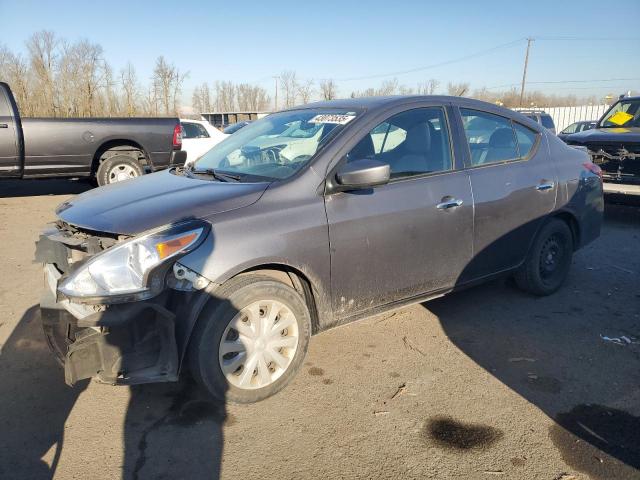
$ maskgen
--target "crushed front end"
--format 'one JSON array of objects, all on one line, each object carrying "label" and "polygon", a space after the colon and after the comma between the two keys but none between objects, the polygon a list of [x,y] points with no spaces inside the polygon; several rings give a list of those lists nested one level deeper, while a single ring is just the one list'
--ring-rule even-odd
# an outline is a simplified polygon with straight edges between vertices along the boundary
[{"label": "crushed front end", "polygon": [[[169,244],[177,253],[172,251],[155,266],[147,256],[143,258],[149,268],[140,279],[132,274],[133,281],[138,281],[144,286],[133,291],[125,285],[129,280],[114,269],[126,270],[129,266],[118,265],[111,257],[120,262],[132,262],[126,250],[141,250],[135,238],[79,229],[60,221],[43,232],[36,244],[35,261],[44,264],[44,290],[40,305],[43,328],[50,348],[64,367],[66,384],[72,385],[82,379],[92,377],[109,384],[134,384],[177,380],[186,343],[196,316],[197,305],[209,285],[208,281],[177,263],[177,257],[189,249],[175,240],[185,235],[171,230],[168,238],[166,231],[144,236],[159,245]],[[191,228],[189,240],[195,238]],[[198,230],[200,236],[206,236],[206,232]],[[183,232],[186,228],[182,227],[176,231]]]},{"label": "crushed front end", "polygon": [[594,163],[598,165],[602,168],[605,181],[633,184],[640,184],[640,143],[618,144],[592,142],[587,144],[588,152],[591,156]]}]

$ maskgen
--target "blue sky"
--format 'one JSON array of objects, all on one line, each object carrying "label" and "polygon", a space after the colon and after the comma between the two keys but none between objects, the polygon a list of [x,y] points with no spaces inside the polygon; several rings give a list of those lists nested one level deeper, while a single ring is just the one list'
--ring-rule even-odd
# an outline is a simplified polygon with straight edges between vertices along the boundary
[{"label": "blue sky", "polygon": [[[617,94],[630,89],[640,91],[640,34],[636,29],[640,14],[640,0],[620,0],[612,4],[600,1],[436,1],[369,0],[365,1],[210,1],[192,0],[188,2],[113,0],[98,2],[58,0],[54,1],[0,0],[0,41],[14,51],[25,51],[24,43],[30,34],[41,29],[48,29],[71,41],[84,38],[102,45],[107,59],[117,71],[130,59],[143,82],[149,77],[156,57],[161,54],[190,75],[185,85],[185,95],[188,99],[193,86],[204,81],[227,80],[259,83],[273,93],[273,76],[286,69],[296,70],[299,78],[325,78],[348,79],[408,70],[458,59],[531,36],[537,38],[531,49],[528,79],[533,82],[552,82],[570,80],[634,79],[610,82],[531,84],[531,88],[551,93],[603,96],[607,93]],[[460,62],[396,76],[401,84],[411,86],[430,78],[438,79],[444,87],[448,81],[470,82],[473,88],[518,84],[521,80],[526,42],[522,41]],[[347,96],[351,91],[377,85],[392,76],[338,82],[340,95]]]}]

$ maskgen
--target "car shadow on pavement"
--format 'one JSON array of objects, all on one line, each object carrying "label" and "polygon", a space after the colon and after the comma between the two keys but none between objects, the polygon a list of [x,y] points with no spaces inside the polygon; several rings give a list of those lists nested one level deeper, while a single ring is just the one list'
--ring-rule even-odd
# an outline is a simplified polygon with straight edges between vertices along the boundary
[{"label": "car shadow on pavement", "polygon": [[223,426],[233,422],[233,418],[226,415],[224,403],[211,400],[193,380],[186,378],[177,383],[140,385],[131,387],[131,394],[124,425],[124,452],[123,479],[195,478],[219,479],[223,447]]},{"label": "car shadow on pavement", "polygon": [[[603,480],[640,478],[640,271],[635,270],[640,264],[640,210],[607,205],[605,218],[610,230],[595,243],[576,254],[568,280],[558,292],[548,297],[535,297],[521,292],[509,281],[496,281],[425,303],[423,307],[437,316],[447,336],[457,348],[505,385],[542,411],[553,420],[547,434],[566,463],[575,470],[585,473],[594,480]],[[620,245],[616,229],[638,229],[638,243],[626,253],[620,250],[630,245]],[[628,339],[619,344],[604,338],[619,338],[624,336]],[[523,419],[523,436],[532,425]],[[637,257],[629,266],[629,252]],[[472,418],[459,420],[473,422]]]},{"label": "car shadow on pavement", "polygon": [[27,478],[36,480],[53,478],[63,447],[65,422],[77,399],[89,382],[83,381],[73,389],[65,386],[63,370],[56,362],[48,347],[40,325],[38,307],[34,306],[26,311],[0,352],[0,478]]},{"label": "car shadow on pavement", "polygon": [[[26,311],[0,352],[0,478],[26,478],[35,480],[65,477],[57,469],[64,448],[65,424],[80,395],[89,385],[89,380],[82,380],[73,387],[65,385],[63,368],[57,363],[47,344],[42,330],[38,306],[33,306]],[[161,478],[219,478],[223,443],[222,425],[233,422],[233,418],[227,417],[224,403],[211,400],[192,380],[185,379],[175,383],[155,384],[108,388],[129,388],[130,395],[125,418],[117,417],[110,419],[124,422],[124,435],[114,440],[115,452],[123,448],[122,479]],[[77,459],[83,452],[64,452]],[[108,478],[117,478],[117,471],[111,470]],[[104,410],[109,411],[111,406],[104,404]],[[104,421],[111,421],[103,412]],[[102,459],[85,459],[94,462]],[[105,449],[105,459],[109,448]]]},{"label": "car shadow on pavement", "polygon": [[57,179],[39,179],[37,180],[0,180],[0,198],[19,197],[27,197],[53,195],[58,195],[77,194],[82,193],[93,188],[93,185],[87,180]]}]

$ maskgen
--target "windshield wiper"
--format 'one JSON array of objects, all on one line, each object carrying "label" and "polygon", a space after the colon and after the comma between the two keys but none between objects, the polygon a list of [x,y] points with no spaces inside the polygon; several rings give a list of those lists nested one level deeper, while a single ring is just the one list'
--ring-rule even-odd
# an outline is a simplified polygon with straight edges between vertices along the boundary
[{"label": "windshield wiper", "polygon": [[237,182],[241,182],[241,176],[219,171],[213,168],[207,168],[205,169],[190,169],[187,171],[191,174],[209,175],[219,181],[226,182],[230,180]]}]

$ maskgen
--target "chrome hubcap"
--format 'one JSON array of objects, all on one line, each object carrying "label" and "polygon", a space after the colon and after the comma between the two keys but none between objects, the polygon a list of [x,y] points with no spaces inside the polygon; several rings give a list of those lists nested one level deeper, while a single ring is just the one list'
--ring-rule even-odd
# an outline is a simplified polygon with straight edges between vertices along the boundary
[{"label": "chrome hubcap", "polygon": [[228,324],[222,336],[219,351],[219,364],[224,375],[229,383],[241,389],[255,389],[267,386],[276,381],[289,367],[295,355],[298,346],[299,334],[296,320],[289,307],[275,300],[267,300],[254,302],[241,310]]},{"label": "chrome hubcap", "polygon": [[115,166],[110,170],[108,175],[109,183],[113,183],[137,177],[138,175],[137,171],[132,167],[128,165],[124,164],[120,164]]}]

